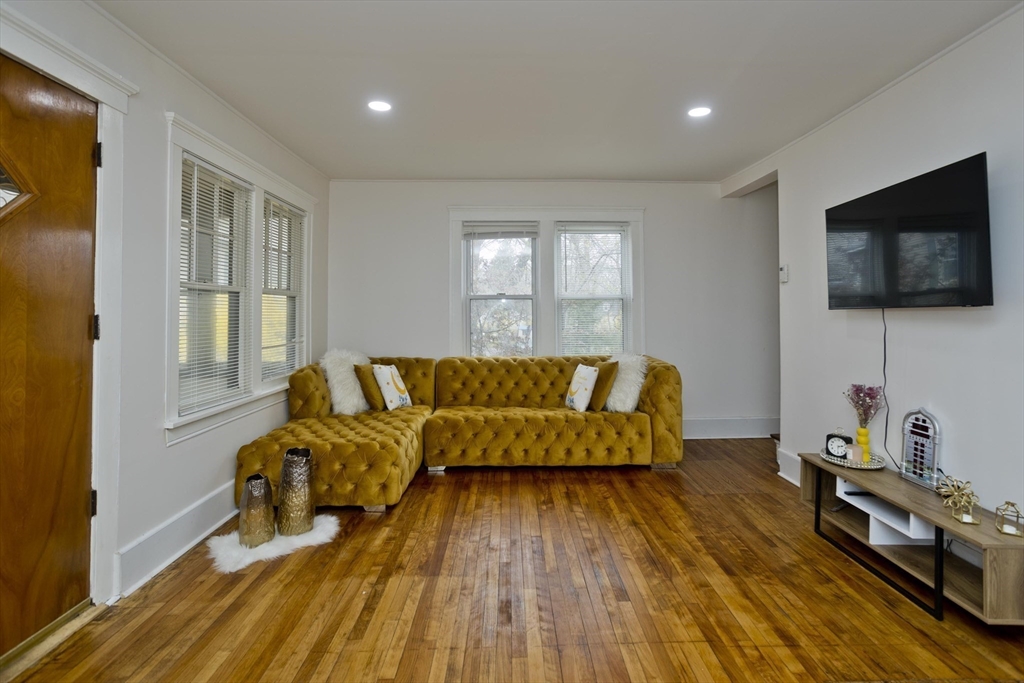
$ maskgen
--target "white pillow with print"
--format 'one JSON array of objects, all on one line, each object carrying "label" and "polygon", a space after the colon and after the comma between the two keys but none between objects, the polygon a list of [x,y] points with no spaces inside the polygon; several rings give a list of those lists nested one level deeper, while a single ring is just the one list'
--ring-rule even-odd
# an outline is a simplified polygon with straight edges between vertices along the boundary
[{"label": "white pillow with print", "polygon": [[374,376],[384,398],[387,409],[391,410],[412,405],[412,400],[400,375],[395,365],[383,365],[373,364],[373,370]]},{"label": "white pillow with print", "polygon": [[597,367],[582,365],[578,365],[568,389],[565,403],[567,407],[584,413],[589,405],[599,372]]}]

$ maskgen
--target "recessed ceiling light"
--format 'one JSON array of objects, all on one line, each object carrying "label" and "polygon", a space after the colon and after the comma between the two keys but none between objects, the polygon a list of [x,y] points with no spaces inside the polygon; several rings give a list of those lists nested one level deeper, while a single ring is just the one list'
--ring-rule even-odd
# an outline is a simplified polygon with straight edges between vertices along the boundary
[{"label": "recessed ceiling light", "polygon": [[706,116],[711,113],[711,109],[707,107],[698,107],[692,109],[688,111],[689,116],[694,117],[702,117]]},{"label": "recessed ceiling light", "polygon": [[382,101],[372,101],[367,105],[375,111],[382,112],[388,111],[392,108],[390,104],[386,102]]}]

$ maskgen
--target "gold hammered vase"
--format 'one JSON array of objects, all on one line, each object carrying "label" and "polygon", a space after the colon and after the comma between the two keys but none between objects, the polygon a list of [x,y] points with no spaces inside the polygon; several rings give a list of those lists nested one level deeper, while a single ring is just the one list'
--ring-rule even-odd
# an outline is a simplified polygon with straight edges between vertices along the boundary
[{"label": "gold hammered vase", "polygon": [[313,496],[313,464],[310,448],[291,448],[286,453],[283,460],[280,480],[278,526],[279,533],[286,536],[304,534],[312,529],[315,507]]},{"label": "gold hammered vase", "polygon": [[275,535],[275,524],[271,485],[267,477],[258,473],[247,477],[241,496],[239,516],[239,544],[245,547],[253,548],[273,539]]}]

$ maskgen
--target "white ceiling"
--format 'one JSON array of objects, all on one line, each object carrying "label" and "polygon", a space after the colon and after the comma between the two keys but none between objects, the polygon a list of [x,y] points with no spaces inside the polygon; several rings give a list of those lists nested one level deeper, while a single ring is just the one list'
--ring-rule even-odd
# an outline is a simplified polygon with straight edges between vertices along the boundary
[{"label": "white ceiling", "polygon": [[[878,0],[710,2],[376,2],[99,0],[99,5],[329,177],[349,179],[543,179],[720,180],[748,166],[823,123],[1012,7],[1015,0]],[[391,101],[394,110],[382,115],[367,109],[372,99]],[[689,119],[685,111],[700,104],[715,110],[705,119]]]}]

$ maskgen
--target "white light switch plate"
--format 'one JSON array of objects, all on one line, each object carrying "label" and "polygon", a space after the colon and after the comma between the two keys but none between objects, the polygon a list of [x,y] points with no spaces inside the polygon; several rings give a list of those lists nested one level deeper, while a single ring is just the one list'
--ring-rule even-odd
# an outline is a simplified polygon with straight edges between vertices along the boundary
[{"label": "white light switch plate", "polygon": [[779,267],[779,283],[788,283],[789,279],[789,268],[788,264]]}]

